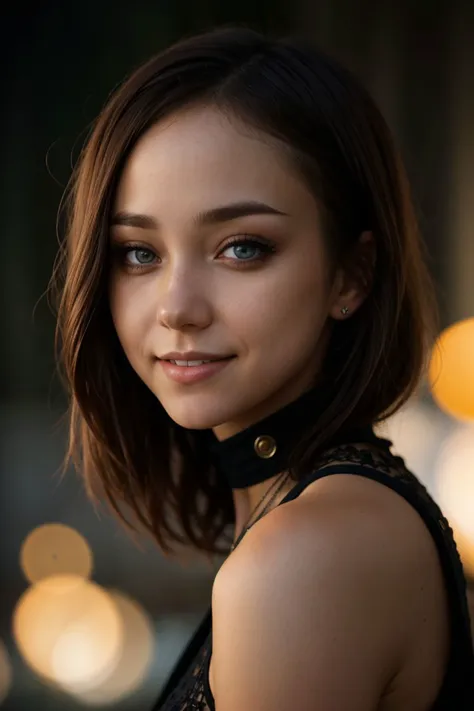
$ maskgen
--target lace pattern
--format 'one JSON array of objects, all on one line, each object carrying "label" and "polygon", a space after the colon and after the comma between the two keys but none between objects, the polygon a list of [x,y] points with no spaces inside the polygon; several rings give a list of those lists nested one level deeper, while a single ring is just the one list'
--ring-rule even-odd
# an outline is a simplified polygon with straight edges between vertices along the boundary
[{"label": "lace pattern", "polygon": [[394,478],[416,493],[419,498],[436,514],[437,523],[444,533],[447,533],[451,545],[457,552],[452,529],[439,507],[431,497],[426,488],[418,478],[406,468],[405,462],[400,456],[394,455],[390,451],[364,445],[354,445],[343,445],[327,450],[318,461],[318,470],[331,466],[344,465],[348,464],[365,467]]},{"label": "lace pattern", "polygon": [[206,671],[210,648],[211,635],[210,632],[196,657],[191,663],[189,668],[175,688],[166,699],[164,705],[156,707],[156,711],[211,711],[207,703],[204,684],[204,675]]}]

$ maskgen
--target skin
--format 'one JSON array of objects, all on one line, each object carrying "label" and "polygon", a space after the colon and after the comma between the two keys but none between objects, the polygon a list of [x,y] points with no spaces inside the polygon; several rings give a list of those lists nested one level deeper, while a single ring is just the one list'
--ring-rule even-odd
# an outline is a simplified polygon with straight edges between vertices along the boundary
[{"label": "skin", "polygon": [[[110,236],[113,246],[137,243],[149,252],[116,255],[110,281],[110,303],[113,320],[123,348],[133,368],[160,401],[171,418],[185,428],[211,428],[221,441],[292,401],[310,386],[318,371],[326,344],[330,320],[344,318],[340,310],[346,305],[352,315],[364,299],[364,291],[339,269],[331,275],[317,201],[290,164],[286,151],[265,136],[209,107],[190,108],[154,126],[140,139],[127,162],[118,186],[113,215],[129,213],[147,216],[147,225],[132,226],[129,219],[112,226]],[[224,370],[209,379],[190,385],[178,384],[168,378],[156,357],[167,352],[191,350],[237,356]],[[196,217],[204,211],[242,201],[259,201],[285,214],[257,214],[199,224]],[[272,481],[233,492],[236,515],[236,534]],[[231,237],[256,236],[271,245],[275,252],[265,256],[257,246],[234,248],[228,244]],[[152,262],[133,272],[128,266],[143,263],[143,255]]]},{"label": "skin", "polygon": [[[138,143],[125,166],[116,194],[110,238],[114,249],[136,243],[144,252],[117,252],[110,277],[110,305],[116,331],[129,362],[175,422],[190,429],[212,428],[218,439],[225,439],[297,398],[316,379],[332,322],[347,305],[350,318],[365,298],[364,288],[340,269],[330,269],[317,201],[293,168],[284,149],[265,136],[210,107],[193,107],[151,128]],[[274,509],[254,525],[220,569],[213,585],[213,651],[209,677],[217,711],[286,711],[293,707],[301,711],[421,711],[429,709],[441,682],[447,654],[448,618],[442,575],[433,541],[417,513],[400,497],[378,483],[340,474],[313,483],[296,500]],[[192,385],[177,384],[167,377],[156,357],[170,351],[191,349],[236,356],[219,374]],[[260,201],[285,214],[255,214],[209,222],[197,219],[205,211],[242,201]],[[236,535],[271,481],[233,492],[236,512]],[[261,261],[259,248],[230,247],[229,239],[249,234],[270,243],[274,251]],[[360,251],[373,249],[370,233],[360,236]],[[146,216],[138,223],[124,213]],[[274,507],[292,486],[284,488]]]},{"label": "skin", "polygon": [[256,523],[220,569],[214,582],[212,604],[213,625],[212,654],[209,677],[217,711],[256,709],[260,711],[400,711],[430,711],[440,690],[449,653],[449,614],[443,575],[434,541],[416,510],[386,486],[362,477],[335,474],[309,485],[298,498],[275,509]]}]

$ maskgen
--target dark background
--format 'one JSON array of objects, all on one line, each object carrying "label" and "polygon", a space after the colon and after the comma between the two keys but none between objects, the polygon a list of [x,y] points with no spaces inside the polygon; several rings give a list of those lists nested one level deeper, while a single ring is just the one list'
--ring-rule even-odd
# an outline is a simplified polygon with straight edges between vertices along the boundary
[{"label": "dark background", "polygon": [[87,0],[11,5],[0,13],[2,58],[0,200],[1,230],[0,282],[2,286],[0,377],[1,514],[0,519],[1,589],[0,636],[6,646],[14,680],[1,708],[24,711],[86,708],[66,694],[42,683],[23,661],[13,641],[11,619],[16,604],[27,585],[19,564],[21,544],[30,531],[46,522],[62,522],[81,532],[94,552],[94,581],[124,591],[138,601],[153,622],[158,647],[145,681],[135,693],[108,708],[147,710],[160,688],[180,650],[209,604],[214,571],[192,558],[186,566],[165,560],[148,542],[141,553],[108,514],[96,515],[87,501],[78,477],[72,471],[62,483],[57,475],[65,447],[65,425],[62,418],[66,404],[55,371],[53,344],[54,318],[45,296],[57,247],[56,216],[61,196],[90,124],[113,89],[138,64],[184,34],[228,23],[241,23],[265,31],[305,34],[356,71],[375,95],[401,147],[413,185],[415,199],[438,292],[443,326],[474,315],[474,194],[474,4],[472,0],[444,2],[320,0],[214,2],[174,0],[127,3]]}]

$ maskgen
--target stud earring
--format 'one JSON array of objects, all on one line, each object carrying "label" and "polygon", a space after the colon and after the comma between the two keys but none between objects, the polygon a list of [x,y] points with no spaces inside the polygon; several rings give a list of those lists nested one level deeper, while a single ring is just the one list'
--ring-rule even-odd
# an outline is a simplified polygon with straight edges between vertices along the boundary
[{"label": "stud earring", "polygon": [[346,306],[345,306],[340,309],[341,314],[345,316],[346,315],[349,313],[349,308]]}]

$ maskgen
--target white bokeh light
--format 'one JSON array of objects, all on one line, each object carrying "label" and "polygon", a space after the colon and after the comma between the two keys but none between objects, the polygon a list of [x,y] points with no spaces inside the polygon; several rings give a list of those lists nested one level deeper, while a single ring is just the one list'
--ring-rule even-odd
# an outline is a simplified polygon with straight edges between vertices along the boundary
[{"label": "white bokeh light", "polygon": [[[121,654],[113,670],[99,683],[87,690],[83,689],[76,694],[82,703],[92,706],[108,706],[128,696],[139,688],[143,681],[153,659],[155,639],[154,635],[153,622],[137,602],[119,591],[108,591],[116,605],[121,617],[123,632],[123,638]],[[68,690],[73,691],[70,685]]]},{"label": "white bokeh light", "polygon": [[26,662],[35,672],[49,681],[74,690],[91,688],[104,678],[115,665],[121,653],[123,632],[120,614],[112,598],[98,585],[77,576],[55,576],[43,580],[27,589],[18,602],[13,615],[13,632],[18,649]]},{"label": "white bokeh light", "polygon": [[434,487],[434,465],[435,457],[447,428],[444,416],[434,408],[416,399],[413,399],[391,417],[376,427],[377,433],[393,442],[393,452],[403,457],[407,466],[433,494]]},{"label": "white bokeh light", "polygon": [[436,496],[444,513],[453,529],[463,562],[469,571],[474,575],[474,425],[459,425],[443,445],[438,458],[436,469]]}]

